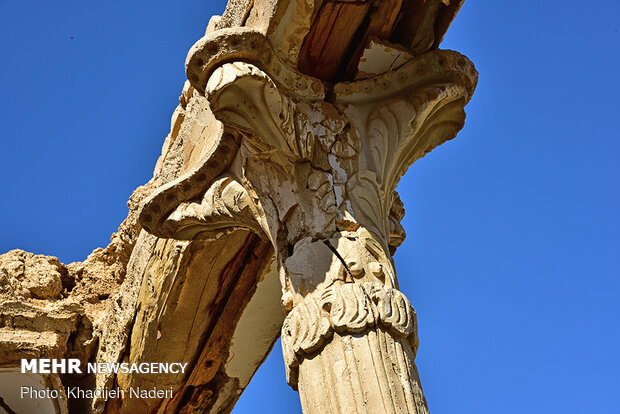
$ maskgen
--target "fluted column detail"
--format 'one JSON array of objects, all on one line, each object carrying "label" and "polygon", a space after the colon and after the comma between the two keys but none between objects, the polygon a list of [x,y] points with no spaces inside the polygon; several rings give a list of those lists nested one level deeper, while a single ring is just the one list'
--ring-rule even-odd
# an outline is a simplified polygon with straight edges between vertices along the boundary
[{"label": "fluted column detail", "polygon": [[367,282],[337,284],[311,294],[288,314],[282,329],[282,344],[287,373],[287,380],[291,386],[299,391],[304,413],[426,413],[427,409],[414,360],[417,346],[417,335],[415,311],[408,300],[401,292],[378,283]]},{"label": "fluted column detail", "polygon": [[402,339],[396,338],[384,329],[380,327],[361,334],[346,335],[335,334],[328,344],[312,358],[304,359],[299,369],[299,383],[298,388],[304,413],[413,413],[420,414],[429,412],[422,392],[412,350],[408,343]]}]

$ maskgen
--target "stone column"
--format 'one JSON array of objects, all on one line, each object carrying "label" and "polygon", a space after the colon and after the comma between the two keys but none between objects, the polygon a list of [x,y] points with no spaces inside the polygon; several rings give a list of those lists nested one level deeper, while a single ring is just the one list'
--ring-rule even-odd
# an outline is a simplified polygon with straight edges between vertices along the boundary
[{"label": "stone column", "polygon": [[[282,330],[282,344],[289,385],[299,390],[304,413],[427,413],[427,409],[414,361],[418,341],[415,312],[407,298],[399,291],[392,255],[405,236],[400,222],[405,212],[395,189],[400,177],[413,162],[455,135],[465,122],[464,108],[475,88],[477,74],[469,59],[453,51],[432,50],[417,57],[402,55],[400,66],[358,81],[329,84],[303,74],[279,57],[263,33],[247,28],[217,30],[197,43],[188,54],[187,71],[193,90],[206,97],[217,123],[212,140],[196,151],[205,161],[175,181],[159,189],[144,204],[140,219],[145,229],[159,236],[183,239],[209,239],[238,228],[248,228],[273,244],[282,287],[282,305],[287,314]],[[394,59],[387,47],[384,59]]]}]

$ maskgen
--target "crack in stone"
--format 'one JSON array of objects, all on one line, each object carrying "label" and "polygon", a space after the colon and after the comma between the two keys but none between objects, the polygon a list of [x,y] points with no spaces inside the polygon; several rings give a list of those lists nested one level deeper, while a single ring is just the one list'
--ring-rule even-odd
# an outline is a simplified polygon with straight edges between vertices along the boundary
[{"label": "crack in stone", "polygon": [[322,240],[326,245],[341,262],[343,266],[351,278],[353,278],[353,277],[345,261],[336,249],[328,240]]},{"label": "crack in stone", "polygon": [[4,409],[7,413],[8,414],[17,414],[16,412],[9,407],[1,396],[0,397],[0,407]]}]

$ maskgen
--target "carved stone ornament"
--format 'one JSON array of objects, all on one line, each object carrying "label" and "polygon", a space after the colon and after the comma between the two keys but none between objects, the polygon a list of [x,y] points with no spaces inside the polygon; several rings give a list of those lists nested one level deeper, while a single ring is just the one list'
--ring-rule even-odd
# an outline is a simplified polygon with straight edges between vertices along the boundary
[{"label": "carved stone ornament", "polygon": [[400,222],[405,212],[395,189],[409,165],[455,135],[464,126],[464,107],[472,96],[478,77],[471,61],[457,52],[435,49],[414,57],[408,54],[399,67],[367,79],[331,84],[299,72],[294,64],[280,56],[263,33],[246,27],[217,30],[203,38],[191,49],[186,64],[188,78],[194,91],[207,98],[212,114],[219,121],[213,124],[210,138],[194,149],[184,174],[153,192],[141,207],[140,222],[146,230],[159,237],[186,240],[208,240],[241,228],[251,230],[273,245],[282,288],[282,306],[288,314],[281,333],[289,383],[300,391],[304,412],[419,412],[427,412],[414,361],[417,340],[415,310],[399,290],[392,255],[405,236]]},{"label": "carved stone ornament", "polygon": [[402,338],[409,342],[415,354],[417,347],[417,333],[415,311],[406,297],[396,289],[389,288],[379,283],[363,282],[365,283],[339,283],[309,295],[287,315],[282,330],[282,344],[287,373],[287,379],[290,385],[297,389],[297,368],[304,356],[312,356],[316,350],[321,348],[332,339],[334,331],[341,335],[352,334],[360,334],[379,326],[388,331],[397,338]]}]

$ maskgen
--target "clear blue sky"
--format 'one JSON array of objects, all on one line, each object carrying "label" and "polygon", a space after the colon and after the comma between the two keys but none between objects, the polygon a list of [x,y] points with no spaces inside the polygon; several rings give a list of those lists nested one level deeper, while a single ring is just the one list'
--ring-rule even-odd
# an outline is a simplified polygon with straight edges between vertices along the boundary
[{"label": "clear blue sky", "polygon": [[[620,1],[468,1],[458,15],[442,46],[466,53],[481,72],[478,89],[467,109],[467,125],[457,138],[436,150],[408,171],[399,188],[408,213],[403,223],[409,236],[395,257],[402,288],[418,311],[421,343],[417,363],[432,414],[457,413],[620,413],[620,118],[619,113],[620,34]],[[184,60],[189,47],[202,35],[211,15],[223,12],[224,1],[143,1],[120,2],[0,0],[0,121],[1,153],[0,253],[15,248],[57,256],[65,263],[82,260],[96,247],[105,246],[127,211],[125,203],[134,188],[149,180],[184,81]],[[301,412],[297,395],[286,386],[279,343],[236,406],[234,413]]]}]

